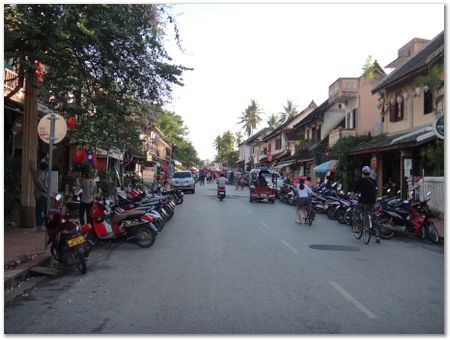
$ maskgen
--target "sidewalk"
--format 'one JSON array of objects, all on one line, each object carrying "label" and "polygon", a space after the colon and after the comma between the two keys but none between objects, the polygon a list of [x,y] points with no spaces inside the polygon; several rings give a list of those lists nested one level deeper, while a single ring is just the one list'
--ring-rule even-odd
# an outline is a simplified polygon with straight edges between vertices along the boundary
[{"label": "sidewalk", "polygon": [[4,288],[5,290],[15,286],[19,280],[25,279],[29,275],[29,271],[32,267],[39,266],[51,260],[51,255],[48,249],[44,249],[45,236],[46,232],[38,232],[33,228],[22,228],[6,224],[4,231]]}]

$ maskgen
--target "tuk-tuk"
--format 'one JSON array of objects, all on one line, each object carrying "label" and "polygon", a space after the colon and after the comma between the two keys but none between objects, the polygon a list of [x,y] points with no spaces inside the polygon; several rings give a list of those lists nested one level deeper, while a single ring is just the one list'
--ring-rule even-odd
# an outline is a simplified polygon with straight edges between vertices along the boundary
[{"label": "tuk-tuk", "polygon": [[262,168],[264,169],[252,169],[250,173],[250,202],[261,201],[267,199],[269,203],[274,203],[276,198],[277,192],[276,185],[279,174],[272,170]]}]

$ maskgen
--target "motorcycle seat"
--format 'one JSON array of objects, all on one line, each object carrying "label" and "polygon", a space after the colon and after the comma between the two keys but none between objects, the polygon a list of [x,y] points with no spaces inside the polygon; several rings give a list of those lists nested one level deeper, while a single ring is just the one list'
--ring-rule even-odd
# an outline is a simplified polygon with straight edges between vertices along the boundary
[{"label": "motorcycle seat", "polygon": [[131,217],[138,216],[145,214],[145,212],[141,210],[135,209],[131,210],[130,210],[123,212],[125,213],[116,214],[112,217],[111,221],[113,224],[117,224],[126,219]]}]

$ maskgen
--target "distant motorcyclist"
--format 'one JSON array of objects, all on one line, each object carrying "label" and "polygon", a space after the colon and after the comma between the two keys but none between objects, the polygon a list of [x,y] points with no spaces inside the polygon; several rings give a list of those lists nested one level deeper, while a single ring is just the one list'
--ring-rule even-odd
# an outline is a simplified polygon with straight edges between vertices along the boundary
[{"label": "distant motorcyclist", "polygon": [[221,173],[219,178],[218,181],[218,189],[221,188],[225,188],[226,182],[226,178],[224,174],[225,173]]}]

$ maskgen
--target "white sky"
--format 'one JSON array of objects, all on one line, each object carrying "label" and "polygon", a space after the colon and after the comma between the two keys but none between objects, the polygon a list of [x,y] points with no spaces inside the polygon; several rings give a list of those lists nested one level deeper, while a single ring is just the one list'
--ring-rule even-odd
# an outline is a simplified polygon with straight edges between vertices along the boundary
[{"label": "white sky", "polygon": [[195,69],[184,73],[184,87],[176,87],[173,93],[173,102],[165,108],[180,114],[189,130],[189,138],[193,143],[201,159],[213,159],[216,153],[212,145],[214,138],[229,129],[234,133],[241,129],[237,119],[254,98],[264,111],[264,122],[257,129],[264,127],[269,114],[280,112],[288,99],[293,100],[301,111],[313,100],[319,105],[328,98],[328,87],[339,77],[359,77],[367,57],[371,55],[383,68],[397,57],[398,49],[415,37],[432,39],[444,29],[444,4],[217,4],[193,4],[173,5],[184,49],[184,54],[169,45],[166,47],[174,62]]}]

